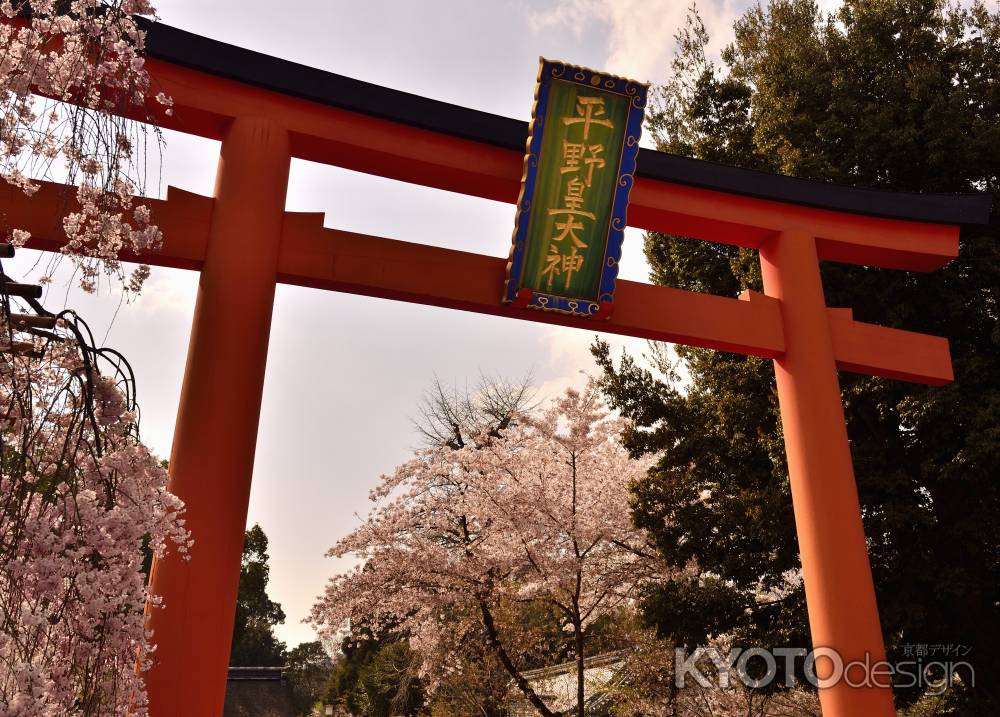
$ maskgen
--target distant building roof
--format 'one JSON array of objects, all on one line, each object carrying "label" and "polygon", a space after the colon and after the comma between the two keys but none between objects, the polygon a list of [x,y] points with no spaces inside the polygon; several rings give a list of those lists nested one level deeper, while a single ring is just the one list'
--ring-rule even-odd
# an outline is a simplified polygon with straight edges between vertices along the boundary
[{"label": "distant building roof", "polygon": [[297,713],[292,702],[290,689],[283,675],[284,667],[229,667],[223,717],[296,717]]},{"label": "distant building roof", "polygon": [[[524,672],[523,675],[536,693],[554,712],[569,712],[577,703],[577,666],[575,660],[552,666]],[[622,653],[610,653],[586,658],[584,662],[585,697],[585,712],[594,713],[604,704],[607,688],[613,684],[623,664]],[[532,717],[537,713],[516,687],[512,687],[508,708],[510,717]]]},{"label": "distant building roof", "polygon": [[280,681],[284,679],[284,673],[285,667],[281,666],[264,666],[260,667],[246,666],[230,666],[228,669],[227,680],[231,681],[262,680]]}]

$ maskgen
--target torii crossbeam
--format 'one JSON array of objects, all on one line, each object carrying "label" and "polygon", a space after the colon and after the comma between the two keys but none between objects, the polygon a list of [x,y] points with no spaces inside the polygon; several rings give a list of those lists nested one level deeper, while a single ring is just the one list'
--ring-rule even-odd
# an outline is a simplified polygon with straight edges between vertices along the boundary
[{"label": "torii crossbeam", "polygon": [[[820,259],[917,271],[936,270],[956,256],[961,225],[987,223],[991,200],[984,196],[925,196],[868,191],[810,182],[642,151],[629,216],[630,226],[759,249],[766,295],[749,291],[736,299],[620,281],[612,320],[595,322],[501,305],[506,259],[323,228],[323,215],[284,212],[290,158],[294,157],[513,204],[518,194],[527,124],[391,90],[262,55],[157,24],[149,24],[147,43],[152,80],[174,99],[174,115],[159,117],[161,126],[222,141],[214,198],[171,189],[165,200],[150,202],[166,243],[156,255],[123,258],[202,272],[170,463],[170,489],[187,504],[187,523],[196,540],[189,563],[170,556],[153,567],[152,588],[167,605],[148,614],[158,648],[148,682],[152,717],[216,717],[222,709],[275,286],[281,282],[718,349],[774,359],[813,645],[833,648],[846,660],[885,657],[840,394],[838,369],[935,385],[953,380],[948,340],[854,321],[850,310],[826,307],[819,270]],[[10,189],[0,200],[9,224],[31,231],[33,248],[56,249],[61,243],[53,221],[68,200],[61,185],[46,185],[31,199]],[[891,689],[853,689],[843,682],[819,691],[825,717],[891,717],[894,713]]]}]

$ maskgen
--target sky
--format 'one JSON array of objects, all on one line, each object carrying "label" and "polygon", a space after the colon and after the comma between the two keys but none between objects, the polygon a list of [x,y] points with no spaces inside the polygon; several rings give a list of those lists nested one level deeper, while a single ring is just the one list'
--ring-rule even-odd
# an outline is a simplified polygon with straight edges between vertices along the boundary
[{"label": "sky", "polygon": [[[248,522],[260,524],[270,538],[271,594],[288,615],[276,633],[291,646],[315,637],[303,620],[328,578],[351,563],[324,557],[325,551],[357,524],[369,509],[368,492],[420,443],[412,423],[421,396],[437,376],[447,386],[474,386],[481,375],[533,376],[541,397],[554,395],[595,369],[587,348],[596,335],[591,332],[279,284],[276,294]],[[506,116],[529,119],[539,55],[652,82],[665,81],[677,29],[684,23],[684,0],[420,0],[367,0],[363,2],[293,0],[279,5],[259,0],[159,0],[155,4],[163,22],[212,38],[359,79]],[[513,206],[416,186],[293,159],[286,209],[326,213],[326,226],[506,257],[514,218]],[[195,272],[155,268],[140,298],[124,306],[113,290],[85,296],[65,281],[50,288],[44,302],[50,311],[72,306],[90,322],[98,338],[126,354],[136,372],[144,441],[162,456],[169,456],[197,285]],[[168,132],[162,162],[163,183],[149,192],[162,197],[169,185],[211,196],[219,148],[216,142]],[[750,3],[743,0],[703,0],[698,5],[712,37],[713,54],[730,39],[732,22]],[[620,276],[634,281],[648,280],[639,231],[627,231]],[[37,270],[37,253],[23,251],[10,269],[29,277]],[[647,350],[644,342],[610,336],[612,346],[637,354]]]}]

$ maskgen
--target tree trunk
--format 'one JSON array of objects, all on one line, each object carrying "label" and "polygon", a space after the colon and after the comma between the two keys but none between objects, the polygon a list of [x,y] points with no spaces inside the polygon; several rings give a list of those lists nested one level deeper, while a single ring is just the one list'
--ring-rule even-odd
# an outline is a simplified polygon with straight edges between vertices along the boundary
[{"label": "tree trunk", "polygon": [[[582,587],[582,564],[578,562],[575,590],[572,605],[577,667],[577,717],[584,717],[585,684],[584,639],[580,606],[580,602]],[[572,484],[572,513],[573,517],[572,534],[576,536],[577,490],[577,459],[575,451],[571,458]],[[581,560],[580,549],[574,536],[573,541],[574,552],[577,560]]]},{"label": "tree trunk", "polygon": [[582,626],[578,620],[574,622],[577,659],[577,713],[578,717],[585,717],[585,668],[584,645],[584,638]]},{"label": "tree trunk", "polygon": [[488,640],[496,653],[501,663],[513,679],[518,688],[525,697],[536,709],[542,717],[561,717],[559,713],[552,712],[536,693],[514,664],[500,640],[491,612],[484,599],[479,598],[479,604],[484,627],[486,631]]}]

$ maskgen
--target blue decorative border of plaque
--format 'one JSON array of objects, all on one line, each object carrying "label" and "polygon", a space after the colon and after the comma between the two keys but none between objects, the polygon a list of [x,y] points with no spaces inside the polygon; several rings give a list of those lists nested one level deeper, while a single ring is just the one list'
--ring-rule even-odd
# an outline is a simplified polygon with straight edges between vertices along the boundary
[{"label": "blue decorative border of plaque", "polygon": [[[534,105],[529,130],[512,242],[507,265],[507,277],[504,289],[503,302],[522,307],[557,312],[587,318],[610,318],[626,226],[629,195],[633,184],[649,84],[636,81],[583,67],[540,58]],[[598,302],[534,291],[520,286],[526,253],[526,240],[548,105],[549,90],[554,79],[623,95],[630,99],[626,121],[626,127],[605,247]]]}]

